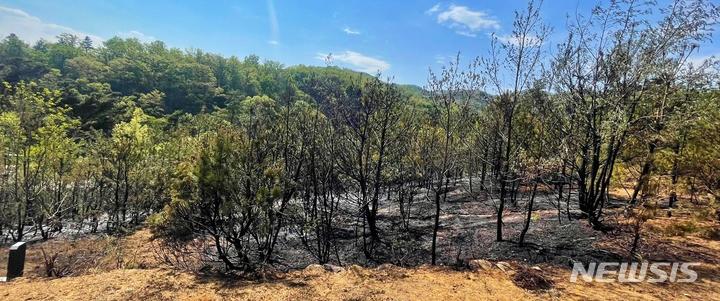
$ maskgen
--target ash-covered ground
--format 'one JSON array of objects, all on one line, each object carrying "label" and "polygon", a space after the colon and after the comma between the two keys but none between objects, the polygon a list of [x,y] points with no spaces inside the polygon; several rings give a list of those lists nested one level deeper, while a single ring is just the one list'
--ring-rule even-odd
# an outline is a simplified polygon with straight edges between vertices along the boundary
[{"label": "ash-covered ground", "polygon": [[[438,233],[438,264],[464,266],[470,259],[514,260],[532,263],[546,262],[562,265],[572,265],[573,261],[586,262],[609,258],[618,259],[619,255],[592,247],[599,233],[589,227],[587,220],[568,217],[568,211],[572,217],[580,216],[574,191],[567,208],[567,191],[559,201],[557,191],[542,191],[540,187],[535,197],[529,230],[526,236],[524,247],[518,246],[517,242],[527,216],[527,206],[531,193],[530,188],[522,187],[518,193],[514,202],[508,201],[503,217],[503,242],[496,242],[497,193],[479,189],[476,182],[471,193],[468,180],[456,182],[452,185],[445,201],[441,203],[440,225]],[[395,198],[383,198],[379,204],[378,217],[378,226],[380,230],[380,241],[373,259],[366,258],[362,251],[362,219],[358,217],[360,210],[358,204],[350,200],[342,201],[335,219],[335,248],[330,262],[339,265],[358,264],[371,266],[387,263],[403,266],[416,266],[429,263],[435,207],[431,195],[422,189],[415,197],[407,222],[403,222],[400,206]],[[282,236],[278,253],[279,267],[288,269],[301,268],[316,261],[303,246],[297,236],[289,232]]]}]

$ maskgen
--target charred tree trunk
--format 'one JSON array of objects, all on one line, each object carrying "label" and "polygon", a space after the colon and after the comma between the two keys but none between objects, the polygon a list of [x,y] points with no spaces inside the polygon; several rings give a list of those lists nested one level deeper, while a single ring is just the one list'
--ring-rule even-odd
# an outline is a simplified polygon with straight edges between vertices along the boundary
[{"label": "charred tree trunk", "polygon": [[537,189],[538,184],[536,180],[533,185],[533,189],[529,200],[526,218],[524,226],[521,232],[520,237],[518,243],[521,247],[524,244],[525,238],[529,228],[532,216],[533,207]]},{"label": "charred tree trunk", "polygon": [[435,210],[434,221],[432,241],[431,250],[431,264],[434,265],[436,264],[436,256],[437,234],[439,227],[440,202],[441,198],[440,197],[440,191],[438,190],[434,196]]}]

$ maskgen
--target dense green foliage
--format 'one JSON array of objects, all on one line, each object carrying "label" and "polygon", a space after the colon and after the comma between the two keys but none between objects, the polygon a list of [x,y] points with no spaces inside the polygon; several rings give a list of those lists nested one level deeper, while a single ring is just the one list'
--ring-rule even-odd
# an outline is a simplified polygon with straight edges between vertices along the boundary
[{"label": "dense green foliage", "polygon": [[[254,96],[267,96],[274,99],[289,98],[311,101],[319,92],[310,84],[317,78],[333,78],[337,84],[345,86],[369,75],[335,67],[325,68],[303,66],[285,67],[279,63],[271,61],[261,62],[259,57],[252,55],[242,59],[235,57],[228,58],[196,50],[183,51],[166,47],[163,42],[142,43],[136,39],[111,38],[95,48],[89,39],[82,40],[72,35],[61,35],[56,43],[40,41],[31,47],[13,35],[4,38],[0,46],[0,81],[14,84],[23,81],[35,81],[40,87],[61,91],[60,102],[73,108],[71,114],[82,121],[82,128],[108,131],[132,111],[131,107],[141,107],[146,113],[157,117],[182,113],[210,112]],[[417,99],[422,99],[422,89],[416,86],[404,85],[399,88]]]}]

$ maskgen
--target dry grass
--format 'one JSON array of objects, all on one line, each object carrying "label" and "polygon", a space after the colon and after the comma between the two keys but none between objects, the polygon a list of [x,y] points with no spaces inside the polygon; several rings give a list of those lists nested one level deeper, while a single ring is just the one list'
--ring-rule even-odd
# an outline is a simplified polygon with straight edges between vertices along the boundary
[{"label": "dry grass", "polygon": [[555,287],[548,290],[530,291],[517,287],[512,280],[518,273],[506,274],[498,270],[478,272],[458,271],[441,267],[422,267],[414,269],[395,268],[391,271],[359,268],[351,268],[339,273],[326,273],[316,276],[306,276],[299,272],[291,272],[271,281],[257,282],[203,277],[161,269],[120,269],[95,274],[55,279],[19,279],[9,284],[0,284],[0,299],[5,300],[234,300],[462,300],[668,300],[686,299],[711,300],[720,296],[720,284],[717,278],[706,277],[711,273],[716,273],[720,270],[715,266],[702,274],[699,282],[691,284],[673,284],[568,283],[569,271],[561,268],[543,267],[542,273],[556,283]]},{"label": "dry grass", "polygon": [[[48,280],[39,280],[21,279],[13,283],[0,285],[0,299],[7,300],[29,299],[34,300],[222,300],[230,299],[237,300],[442,300],[509,300],[534,299],[534,295],[514,286],[507,277],[499,272],[487,274],[476,274],[469,272],[457,272],[444,269],[422,268],[415,270],[404,270],[399,274],[388,275],[380,271],[360,269],[351,269],[336,274],[326,273],[316,277],[307,277],[299,273],[290,273],[277,280],[259,283],[237,280],[233,281],[224,279],[204,278],[185,273],[176,273],[163,269],[135,270],[122,269],[98,274]],[[38,287],[48,287],[40,291]]]},{"label": "dry grass", "polygon": [[[25,270],[24,276],[28,278],[46,277],[46,266],[45,259],[56,256],[55,264],[57,268],[68,270],[66,276],[75,276],[126,268],[140,268],[157,267],[157,262],[154,258],[150,244],[151,234],[146,230],[141,230],[125,237],[115,237],[103,235],[96,235],[70,241],[57,239],[29,244],[26,255]],[[0,252],[0,271],[5,271],[7,263],[7,252]]]},{"label": "dry grass", "polygon": [[698,282],[692,283],[619,283],[615,282],[609,283],[602,283],[594,282],[588,283],[580,281],[576,283],[568,283],[569,271],[564,270],[556,274],[555,279],[557,283],[555,288],[564,299],[575,300],[685,300],[716,300],[720,294],[720,280],[716,275],[720,270],[720,266],[704,264],[700,269]]}]

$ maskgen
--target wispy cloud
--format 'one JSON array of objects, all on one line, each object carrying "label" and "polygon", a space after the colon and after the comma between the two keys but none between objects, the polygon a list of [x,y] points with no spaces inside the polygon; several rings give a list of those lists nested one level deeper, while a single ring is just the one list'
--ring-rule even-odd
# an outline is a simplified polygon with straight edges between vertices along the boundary
[{"label": "wispy cloud", "polygon": [[275,46],[278,46],[280,43],[278,41],[274,40],[270,40],[269,39],[268,44]]},{"label": "wispy cloud", "polygon": [[358,32],[360,31],[354,30],[348,27],[344,27],[343,30],[346,34],[351,35],[359,35],[362,33]]},{"label": "wispy cloud", "polygon": [[687,65],[697,69],[706,69],[714,66],[718,64],[718,58],[720,58],[720,53],[712,55],[697,55],[689,57],[685,63]]},{"label": "wispy cloud", "polygon": [[5,36],[14,33],[20,38],[29,43],[33,43],[41,39],[52,41],[56,41],[59,34],[64,33],[68,33],[76,35],[82,38],[86,36],[90,37],[96,44],[102,43],[103,39],[101,37],[80,31],[69,27],[43,21],[39,18],[31,15],[22,10],[0,6],[0,35]]},{"label": "wispy cloud", "polygon": [[[349,67],[354,70],[372,74],[378,72],[383,72],[389,69],[391,65],[385,61],[356,52],[352,51],[346,51],[338,53],[332,53],[331,56],[332,60],[342,63],[344,65]],[[318,53],[315,58],[317,59],[325,61],[328,56],[328,53]]]},{"label": "wispy cloud", "polygon": [[431,15],[439,11],[440,9],[440,3],[436,4],[425,12],[426,14]]},{"label": "wispy cloud", "polygon": [[485,30],[496,30],[500,28],[500,23],[492,16],[483,11],[477,10],[473,10],[465,6],[461,6],[453,4],[443,9],[440,4],[436,4],[436,5],[427,10],[425,14],[432,15],[437,15],[437,22],[454,30],[458,34],[471,37],[475,37],[477,32]]},{"label": "wispy cloud", "polygon": [[[279,39],[279,24],[273,1],[274,0],[267,0],[268,12],[268,18],[270,25],[270,41],[274,41],[278,43]],[[271,44],[276,45],[278,45],[276,44],[271,43]]]},{"label": "wispy cloud", "polygon": [[445,56],[441,55],[436,55],[435,58],[435,62],[440,65],[444,65],[446,63],[447,59]]},{"label": "wispy cloud", "polygon": [[457,33],[457,34],[469,37],[475,37],[478,35],[474,33],[469,31],[461,30],[459,30],[455,32]]},{"label": "wispy cloud", "polygon": [[131,30],[131,31],[124,32],[120,32],[117,34],[119,37],[126,38],[135,38],[143,42],[150,42],[158,40],[158,39],[153,36],[145,34],[139,31],[135,30]]}]

